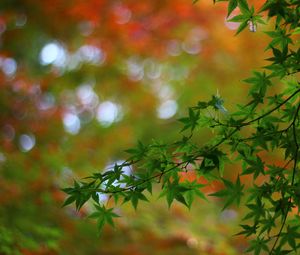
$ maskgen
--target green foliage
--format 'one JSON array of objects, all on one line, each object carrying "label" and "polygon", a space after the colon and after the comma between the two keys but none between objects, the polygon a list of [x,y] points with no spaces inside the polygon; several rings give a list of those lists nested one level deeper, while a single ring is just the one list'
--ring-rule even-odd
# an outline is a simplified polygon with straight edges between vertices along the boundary
[{"label": "green foliage", "polygon": [[[300,223],[299,218],[294,211],[299,209],[300,200],[299,153],[300,143],[299,138],[300,84],[297,80],[297,74],[300,69],[299,29],[300,21],[300,2],[293,0],[274,0],[266,1],[260,10],[257,10],[245,0],[229,0],[227,15],[231,15],[235,9],[239,8],[240,13],[229,20],[240,23],[236,33],[238,34],[248,26],[251,32],[255,32],[257,24],[267,23],[270,30],[265,33],[271,38],[266,50],[272,56],[267,59],[268,63],[262,70],[256,71],[243,82],[249,85],[249,102],[244,105],[238,105],[236,111],[229,113],[223,105],[223,99],[216,95],[208,102],[199,102],[196,106],[188,108],[188,115],[178,120],[183,124],[182,138],[171,144],[154,141],[147,145],[139,142],[137,146],[128,150],[129,155],[128,160],[103,173],[96,173],[86,178],[87,181],[79,183],[75,181],[73,187],[64,189],[68,196],[64,206],[74,202],[78,211],[89,199],[94,199],[96,211],[90,217],[97,219],[100,231],[106,223],[113,226],[113,218],[118,217],[113,208],[108,208],[98,200],[98,193],[107,194],[114,199],[114,205],[130,202],[135,209],[140,201],[148,201],[145,192],[152,194],[152,186],[158,183],[161,188],[160,197],[165,198],[169,208],[175,200],[190,208],[196,196],[205,199],[205,195],[201,189],[205,186],[196,181],[201,177],[222,183],[224,187],[210,195],[224,199],[223,209],[233,205],[245,205],[248,211],[243,220],[242,231],[237,234],[250,237],[249,248],[245,251],[257,254],[286,254],[297,251],[299,247]],[[213,132],[213,138],[205,144],[200,144],[192,138],[201,127],[209,127]],[[241,165],[242,169],[235,181],[224,173],[224,168],[228,163]],[[182,180],[182,176],[190,171],[196,176],[193,181]],[[134,170],[127,175],[122,169],[129,166]],[[242,177],[247,177],[248,183],[242,183]],[[270,155],[276,155],[276,162]]]},{"label": "green foliage", "polygon": [[234,202],[236,202],[237,205],[239,205],[242,197],[244,195],[243,192],[244,185],[241,184],[239,176],[238,176],[236,181],[237,182],[233,183],[230,181],[222,178],[222,180],[225,186],[225,188],[215,193],[211,194],[213,196],[220,197],[224,197],[226,198],[224,208],[223,206],[223,210]]},{"label": "green foliage", "polygon": [[97,226],[100,233],[105,225],[106,224],[110,224],[113,228],[114,226],[113,218],[119,217],[118,215],[113,212],[113,208],[109,208],[108,210],[105,206],[100,206],[96,204],[95,207],[96,211],[89,215],[89,218],[96,219],[97,219]]}]

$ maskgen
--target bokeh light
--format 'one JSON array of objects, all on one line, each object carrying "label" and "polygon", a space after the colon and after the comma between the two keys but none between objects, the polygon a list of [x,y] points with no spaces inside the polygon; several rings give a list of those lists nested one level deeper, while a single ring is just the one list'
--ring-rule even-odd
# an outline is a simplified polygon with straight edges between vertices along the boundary
[{"label": "bokeh light", "polygon": [[176,102],[177,101],[171,100],[167,100],[160,105],[157,110],[158,117],[161,119],[168,119],[172,117],[176,114],[178,106]]},{"label": "bokeh light", "polygon": [[51,42],[51,43],[46,44],[42,49],[39,56],[40,60],[40,63],[43,65],[47,65],[52,64],[56,66],[62,66],[65,64],[66,58],[66,53],[64,49],[59,43],[55,42]]},{"label": "bokeh light", "polygon": [[79,133],[81,126],[80,120],[78,116],[76,114],[70,113],[65,113],[63,117],[63,122],[65,130],[65,131],[73,135],[75,135]]},{"label": "bokeh light", "polygon": [[14,75],[17,70],[17,63],[14,59],[10,58],[4,58],[6,59],[2,59],[0,63],[1,63],[1,66],[2,70],[5,75],[10,76]]},{"label": "bokeh light", "polygon": [[101,103],[100,103],[97,109],[96,117],[98,121],[102,126],[107,127],[114,123],[115,122],[120,121],[122,117],[122,109],[120,105],[117,105],[117,104],[110,101],[105,101]]},{"label": "bokeh light", "polygon": [[32,134],[22,134],[19,139],[19,142],[20,150],[24,152],[28,152],[28,151],[32,150],[36,143],[35,136]]}]

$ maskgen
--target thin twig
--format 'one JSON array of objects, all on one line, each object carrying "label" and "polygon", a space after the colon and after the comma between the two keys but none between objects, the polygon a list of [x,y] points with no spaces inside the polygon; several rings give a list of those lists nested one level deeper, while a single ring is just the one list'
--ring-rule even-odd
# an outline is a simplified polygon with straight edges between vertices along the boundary
[{"label": "thin twig", "polygon": [[[292,123],[293,131],[293,135],[296,148],[295,149],[294,162],[292,175],[291,186],[295,185],[294,184],[297,167],[298,160],[299,144],[297,139],[296,128],[296,121],[299,113],[300,107],[300,103],[299,103]],[[275,241],[269,254],[273,254],[272,253],[274,250],[280,237],[286,222],[289,211],[291,207],[291,204],[292,196],[290,196],[289,199],[288,207],[287,207],[281,227],[278,233]]]},{"label": "thin twig", "polygon": [[217,121],[218,120],[214,120],[219,124],[217,124],[209,127],[223,126],[228,127],[238,127],[240,128],[244,126],[247,126],[255,122],[260,120],[269,115],[281,107],[285,104],[296,95],[300,92],[300,88],[297,90],[282,102],[275,107],[263,114],[254,119],[250,120],[251,121],[241,123],[236,125],[231,125]]}]

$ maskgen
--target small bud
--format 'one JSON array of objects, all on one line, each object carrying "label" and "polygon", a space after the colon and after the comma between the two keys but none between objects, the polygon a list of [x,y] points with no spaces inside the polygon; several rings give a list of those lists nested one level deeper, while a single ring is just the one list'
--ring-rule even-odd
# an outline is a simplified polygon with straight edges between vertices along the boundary
[{"label": "small bud", "polygon": [[255,23],[251,20],[248,21],[249,27],[249,31],[252,32],[256,32],[257,31],[257,27]]}]

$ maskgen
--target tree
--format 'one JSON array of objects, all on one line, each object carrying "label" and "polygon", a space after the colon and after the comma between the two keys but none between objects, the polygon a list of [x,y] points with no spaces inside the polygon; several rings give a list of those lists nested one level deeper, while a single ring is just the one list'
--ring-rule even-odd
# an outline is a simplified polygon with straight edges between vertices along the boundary
[{"label": "tree", "polygon": [[[177,135],[175,118],[182,115],[184,107],[216,91],[215,84],[219,84],[219,91],[226,96],[233,75],[240,77],[259,59],[259,50],[253,45],[262,44],[263,39],[250,37],[248,32],[237,38],[228,36],[235,32],[223,23],[226,11],[223,5],[213,8],[212,2],[203,2],[194,6],[187,0],[162,1],[158,0],[139,2],[132,0],[125,1],[111,0],[68,1],[64,0],[43,1],[21,0],[2,0],[0,4],[0,142],[0,206],[0,254],[84,254],[105,253],[108,249],[110,254],[133,253],[133,249],[144,250],[143,243],[151,247],[152,254],[160,253],[166,246],[171,254],[183,248],[185,254],[195,253],[196,249],[187,245],[190,238],[208,245],[196,247],[201,250],[224,249],[230,254],[234,246],[229,238],[224,237],[225,228],[233,227],[228,222],[207,227],[204,234],[192,230],[201,217],[194,217],[196,210],[186,215],[185,208],[175,205],[170,212],[173,216],[172,222],[163,208],[163,201],[152,206],[138,207],[143,216],[134,221],[134,212],[124,206],[121,210],[129,216],[119,221],[119,231],[112,232],[108,227],[101,239],[97,238],[94,222],[78,221],[88,213],[89,206],[77,213],[72,206],[61,210],[64,195],[60,190],[67,180],[87,175],[96,169],[102,169],[109,164],[125,158],[124,153],[119,149],[131,146],[136,140],[149,141],[149,137],[160,137],[172,141]],[[165,119],[160,118],[158,110],[166,99],[177,108],[176,114]],[[199,209],[196,215],[213,215],[213,220],[218,223],[220,216],[215,214],[217,204],[212,204]],[[101,117],[103,106],[113,109],[114,118],[106,119]],[[137,229],[148,238],[134,239]],[[120,238],[125,244],[121,247],[114,245]],[[176,228],[176,219],[180,220],[180,234]],[[202,139],[206,134],[200,133],[193,138]],[[248,46],[254,49],[250,54],[244,49]],[[160,229],[162,220],[166,229]],[[234,66],[242,67],[237,73]],[[236,94],[232,100],[239,99]],[[167,228],[168,235],[163,235]]]},{"label": "tree", "polygon": [[[300,246],[298,241],[300,237],[299,206],[299,136],[300,84],[297,80],[297,75],[300,69],[299,29],[300,9],[300,2],[296,0],[268,0],[258,9],[244,0],[228,0],[227,18],[238,8],[239,13],[229,20],[239,23],[238,34],[248,27],[251,32],[256,32],[258,24],[265,24],[270,41],[266,48],[270,55],[267,65],[255,72],[243,82],[250,85],[248,96],[250,101],[243,105],[237,105],[235,111],[229,113],[225,108],[223,99],[219,95],[215,95],[208,101],[201,101],[188,109],[188,115],[178,120],[182,123],[181,138],[171,143],[166,143],[155,140],[148,144],[139,141],[137,146],[127,150],[129,157],[125,162],[115,165],[103,173],[96,173],[79,182],[74,180],[74,186],[63,189],[68,195],[64,205],[75,203],[77,211],[89,200],[93,200],[96,211],[89,216],[96,219],[99,231],[107,224],[114,225],[114,219],[119,217],[114,211],[114,207],[121,203],[131,203],[136,210],[140,201],[148,201],[146,193],[152,194],[153,186],[160,186],[160,196],[165,198],[170,207],[175,200],[190,208],[196,197],[205,199],[205,195],[201,190],[204,185],[198,182],[198,178],[203,177],[210,181],[219,181],[224,187],[209,195],[223,199],[224,209],[234,204],[246,206],[248,211],[241,224],[241,230],[238,234],[251,238],[247,252],[275,254],[285,254],[296,252]],[[214,133],[214,137],[204,144],[199,144],[193,137],[202,127],[209,127]],[[242,171],[233,178],[229,178],[225,167],[231,164],[241,164]],[[181,180],[185,172],[193,172],[195,176],[194,180]],[[104,204],[99,201],[99,194],[107,194],[110,198],[108,203]],[[281,159],[279,165],[268,155],[274,154]],[[129,167],[133,170],[129,175],[123,170]],[[246,176],[247,183],[242,183]]]}]

